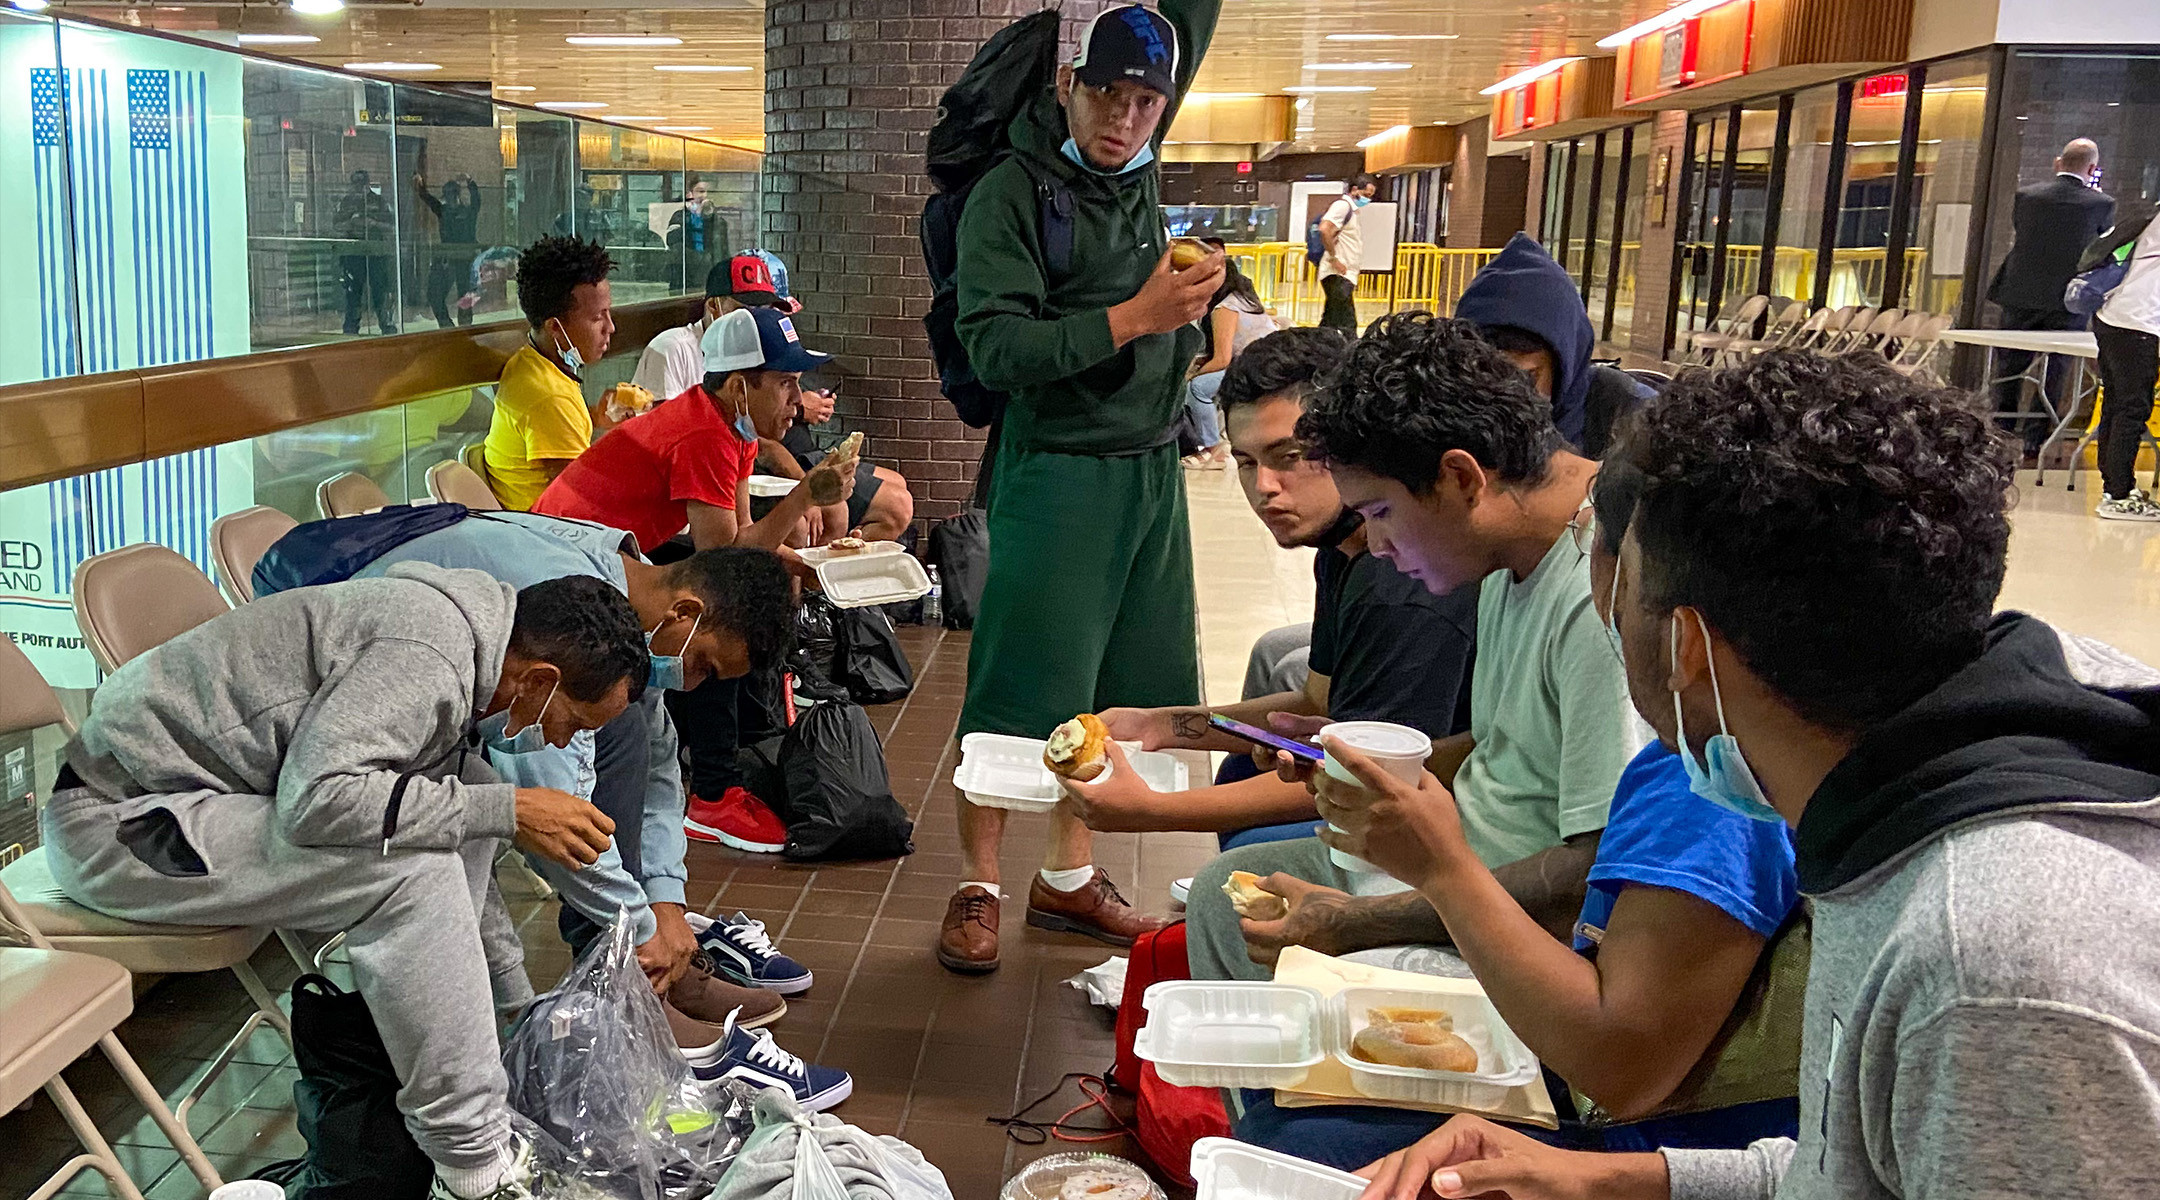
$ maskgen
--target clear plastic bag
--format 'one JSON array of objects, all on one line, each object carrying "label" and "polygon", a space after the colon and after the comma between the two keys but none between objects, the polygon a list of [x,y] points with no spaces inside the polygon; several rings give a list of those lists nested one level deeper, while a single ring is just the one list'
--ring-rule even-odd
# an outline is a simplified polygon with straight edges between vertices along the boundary
[{"label": "clear plastic bag", "polygon": [[659,1003],[637,961],[627,916],[620,916],[606,934],[595,939],[557,988],[535,1000],[513,1030],[504,1053],[510,1105],[558,1144],[543,1156],[545,1172],[556,1179],[558,1194],[634,1200],[701,1200],[737,1152],[751,1123],[749,1088],[710,1088],[697,1079],[676,1045]]}]

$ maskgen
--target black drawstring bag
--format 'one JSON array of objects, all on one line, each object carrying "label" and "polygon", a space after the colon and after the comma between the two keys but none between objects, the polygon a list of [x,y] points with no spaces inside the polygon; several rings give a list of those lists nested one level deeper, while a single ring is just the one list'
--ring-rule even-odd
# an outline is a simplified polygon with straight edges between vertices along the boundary
[{"label": "black drawstring bag", "polygon": [[434,1176],[434,1165],[415,1143],[395,1102],[401,1085],[363,997],[344,991],[322,975],[308,974],[293,984],[291,1021],[295,1056],[302,1078],[293,1086],[298,1130],[309,1145],[305,1158],[274,1164],[254,1176],[279,1182],[294,1200],[427,1200]]},{"label": "black drawstring bag", "polygon": [[874,607],[836,609],[838,644],[835,681],[845,687],[851,700],[863,705],[894,703],[906,697],[914,686],[912,667],[901,646],[893,620],[881,609]]},{"label": "black drawstring bag", "polygon": [[980,609],[990,549],[986,510],[976,506],[931,528],[928,560],[940,571],[942,622],[947,629],[972,629]]},{"label": "black drawstring bag", "polygon": [[912,853],[912,822],[892,794],[881,745],[863,709],[851,703],[820,703],[803,713],[785,735],[780,748],[780,765],[785,783],[784,798],[773,806],[789,830],[784,856],[792,860],[888,859]]}]

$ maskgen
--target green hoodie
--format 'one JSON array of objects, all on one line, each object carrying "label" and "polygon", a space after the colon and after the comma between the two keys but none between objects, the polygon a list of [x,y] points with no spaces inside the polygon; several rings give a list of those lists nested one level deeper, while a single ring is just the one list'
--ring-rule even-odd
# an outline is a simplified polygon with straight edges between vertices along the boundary
[{"label": "green hoodie", "polygon": [[[1053,88],[1044,92],[1008,128],[1015,154],[986,174],[971,192],[958,232],[958,331],[977,376],[988,386],[1010,394],[1003,434],[1006,444],[1032,450],[1095,455],[1127,454],[1163,445],[1185,397],[1185,374],[1204,340],[1197,326],[1139,338],[1119,350],[1112,341],[1107,309],[1136,295],[1166,249],[1167,232],[1159,201],[1159,171],[1155,164],[1118,177],[1083,170],[1060,152],[1070,133]],[[1213,33],[1222,0],[1164,0],[1159,9],[1176,30],[1180,51],[1176,80],[1181,97],[1190,86]],[[1042,244],[1040,206],[1032,173],[1068,186],[1074,199],[1074,246],[1070,273],[1052,277]],[[1157,148],[1177,111],[1174,101],[1154,136]]]}]

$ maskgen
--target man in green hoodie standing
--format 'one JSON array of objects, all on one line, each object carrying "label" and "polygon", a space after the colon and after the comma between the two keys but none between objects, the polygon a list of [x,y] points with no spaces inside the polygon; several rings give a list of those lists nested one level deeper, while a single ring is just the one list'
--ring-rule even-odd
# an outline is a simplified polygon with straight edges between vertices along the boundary
[{"label": "man in green hoodie standing", "polygon": [[[1087,26],[1077,57],[1009,127],[1014,153],[976,183],[958,230],[958,333],[983,384],[1009,394],[989,500],[991,558],[970,656],[968,692],[958,731],[1041,737],[1077,714],[1108,707],[1191,705],[1199,700],[1192,573],[1183,487],[1172,429],[1203,336],[1192,323],[1204,316],[1224,271],[1219,254],[1181,272],[1173,269],[1159,198],[1156,150],[1212,36],[1221,0],[1164,0],[1162,14],[1136,4],[1106,10]],[[1060,808],[1043,869],[1029,885],[1028,922],[1124,945],[1161,923],[1130,908],[1092,858],[1088,830]],[[938,958],[952,970],[980,974],[998,966],[999,850],[1006,813],[961,801],[960,826],[966,862],[941,931]],[[1070,252],[1046,244],[1043,195],[1069,210]]]}]

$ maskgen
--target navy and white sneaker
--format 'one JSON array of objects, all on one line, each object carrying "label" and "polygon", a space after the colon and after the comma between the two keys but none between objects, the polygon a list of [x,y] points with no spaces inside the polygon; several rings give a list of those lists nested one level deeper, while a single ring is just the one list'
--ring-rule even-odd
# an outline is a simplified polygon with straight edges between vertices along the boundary
[{"label": "navy and white sneaker", "polygon": [[701,929],[692,918],[698,943],[707,952],[722,977],[742,985],[765,989],[788,997],[808,991],[813,983],[812,971],[777,950],[767,934],[765,923],[738,912],[733,918],[708,921]]},{"label": "navy and white sneaker", "polygon": [[819,1112],[835,1107],[852,1095],[853,1079],[845,1070],[805,1064],[801,1059],[777,1047],[769,1031],[739,1029],[732,1013],[726,1023],[718,1059],[709,1063],[692,1062],[692,1070],[701,1081],[714,1082],[736,1079],[758,1088],[773,1087],[788,1090],[804,1111]]}]

